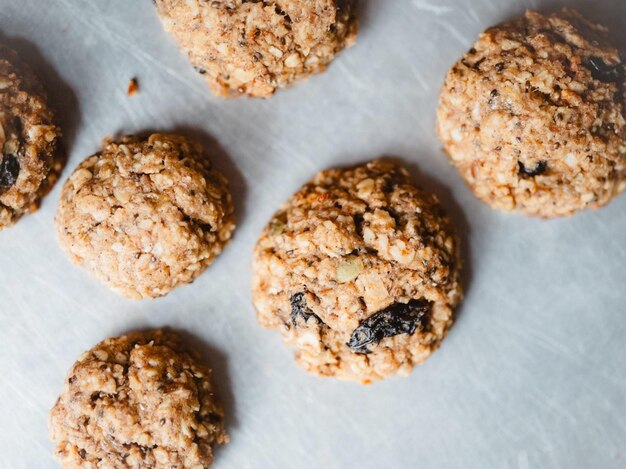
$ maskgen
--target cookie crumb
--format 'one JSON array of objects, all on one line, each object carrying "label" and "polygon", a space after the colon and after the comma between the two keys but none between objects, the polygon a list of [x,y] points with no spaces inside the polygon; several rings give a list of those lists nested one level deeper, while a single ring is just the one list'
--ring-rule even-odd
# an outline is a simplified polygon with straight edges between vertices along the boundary
[{"label": "cookie crumb", "polygon": [[133,96],[139,93],[140,91],[138,79],[134,76],[129,82],[128,86],[127,91],[128,96]]}]

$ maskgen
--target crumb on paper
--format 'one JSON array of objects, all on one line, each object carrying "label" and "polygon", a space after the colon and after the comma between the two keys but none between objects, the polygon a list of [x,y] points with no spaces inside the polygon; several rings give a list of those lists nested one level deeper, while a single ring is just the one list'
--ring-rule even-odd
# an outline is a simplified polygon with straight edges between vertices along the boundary
[{"label": "crumb on paper", "polygon": [[132,96],[139,93],[139,84],[137,78],[134,77],[130,80],[127,91],[128,96]]}]

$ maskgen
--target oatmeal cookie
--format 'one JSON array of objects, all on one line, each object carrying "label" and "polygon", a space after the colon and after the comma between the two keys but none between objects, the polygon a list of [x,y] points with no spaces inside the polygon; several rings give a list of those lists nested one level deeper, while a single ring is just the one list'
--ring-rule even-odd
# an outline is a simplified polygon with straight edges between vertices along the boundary
[{"label": "oatmeal cookie", "polygon": [[330,376],[367,383],[397,374],[407,375],[416,364],[422,363],[439,345],[453,322],[455,305],[461,300],[459,244],[452,222],[444,213],[435,196],[415,187],[405,169],[391,162],[379,160],[352,169],[323,171],[291,198],[275,215],[263,232],[254,250],[253,299],[261,326],[281,330],[288,345],[294,347],[296,360],[308,371],[320,376]]},{"label": "oatmeal cookie", "polygon": [[565,9],[550,16],[528,11],[523,17],[490,29],[483,33],[473,47],[448,73],[441,95],[438,112],[438,132],[453,163],[479,198],[496,208],[545,218],[569,215],[584,209],[602,207],[626,188],[626,123],[624,115],[624,65],[617,50],[608,41],[606,28],[588,21],[575,11]]},{"label": "oatmeal cookie", "polygon": [[209,160],[204,157],[202,148],[177,135],[153,134],[144,140],[131,136],[105,144],[102,150],[81,163],[64,186],[56,218],[59,242],[75,263],[82,266],[117,292],[125,296],[138,299],[163,296],[176,287],[192,281],[210,265],[230,238],[235,226],[232,201],[225,177],[211,167]]},{"label": "oatmeal cookie", "polygon": [[216,403],[210,380],[211,370],[199,362],[197,356],[186,350],[178,336],[169,331],[155,330],[106,340],[82,355],[69,372],[61,395],[51,412],[49,421],[52,438],[56,444],[55,457],[64,468],[112,468],[193,469],[209,467],[213,460],[213,447],[217,444],[227,444],[228,438],[224,429],[224,415],[220,406]]},{"label": "oatmeal cookie", "polygon": [[64,158],[58,149],[60,130],[54,123],[54,116],[47,103],[47,98],[41,84],[29,67],[20,60],[16,52],[0,44],[0,230],[14,224],[23,215],[36,209],[42,197],[47,194],[61,172]]},{"label": "oatmeal cookie", "polygon": [[229,0],[208,1],[198,0],[155,0],[156,7],[166,30],[171,33],[196,69],[204,75],[211,91],[217,96],[233,97],[245,94],[255,97],[269,97],[279,88],[283,88],[312,75],[322,72],[341,50],[355,43],[357,28],[354,0],[285,0],[263,1]]}]

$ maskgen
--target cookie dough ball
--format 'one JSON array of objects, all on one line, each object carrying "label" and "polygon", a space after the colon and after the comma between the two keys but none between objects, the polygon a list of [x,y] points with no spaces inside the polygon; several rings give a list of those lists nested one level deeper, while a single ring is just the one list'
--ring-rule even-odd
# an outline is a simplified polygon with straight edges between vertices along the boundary
[{"label": "cookie dough ball", "polygon": [[197,70],[204,75],[211,90],[216,96],[233,97],[245,94],[255,97],[269,97],[279,88],[283,88],[324,70],[339,52],[355,42],[357,30],[353,0],[293,0],[257,1],[235,0],[223,1],[187,0],[155,0],[156,7],[166,30],[172,34]]},{"label": "cookie dough ball", "polygon": [[287,344],[294,348],[297,362],[311,373],[367,383],[397,374],[407,375],[416,364],[422,363],[439,345],[454,321],[453,311],[461,297],[459,243],[450,219],[444,214],[436,198],[413,185],[406,170],[388,161],[376,161],[347,170],[329,170],[320,173],[291,198],[273,218],[262,234],[254,250],[253,300],[262,326],[282,331]]},{"label": "cookie dough ball", "polygon": [[528,11],[524,17],[487,30],[473,47],[449,72],[441,95],[438,113],[438,132],[453,163],[480,199],[501,210],[516,211],[539,217],[565,216],[586,208],[603,206],[626,188],[626,123],[624,117],[624,66],[617,50],[608,43],[606,28],[587,21],[575,11],[566,9],[548,16]]},{"label": "cookie dough ball", "polygon": [[121,295],[138,299],[162,296],[178,286],[191,282],[210,265],[230,238],[234,227],[233,206],[225,177],[211,167],[209,160],[204,157],[202,148],[177,135],[152,134],[145,140],[130,136],[115,143],[106,143],[101,151],[80,164],[64,186],[56,219],[60,244],[75,263],[82,266]]},{"label": "cookie dough ball", "polygon": [[62,169],[63,159],[58,149],[60,130],[55,126],[53,114],[47,104],[47,98],[40,83],[30,68],[22,62],[14,51],[0,44],[0,230],[14,224],[23,215],[36,209],[42,197],[46,194],[57,179]]},{"label": "cookie dough ball", "polygon": [[229,442],[224,427],[224,415],[214,396],[210,380],[211,370],[199,362],[196,356],[186,350],[179,338],[172,332],[156,330],[106,340],[82,355],[69,372],[63,391],[50,415],[51,437],[56,444],[55,456],[63,468],[115,468],[192,469],[209,467],[213,460],[213,446]]}]

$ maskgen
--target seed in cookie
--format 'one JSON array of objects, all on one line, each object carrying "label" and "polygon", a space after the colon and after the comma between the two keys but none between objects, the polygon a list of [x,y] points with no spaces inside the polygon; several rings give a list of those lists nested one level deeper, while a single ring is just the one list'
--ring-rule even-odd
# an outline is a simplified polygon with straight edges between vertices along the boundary
[{"label": "seed in cookie", "polygon": [[60,174],[63,164],[63,158],[59,148],[60,130],[54,123],[54,116],[47,103],[47,98],[41,84],[30,68],[20,60],[16,52],[0,44],[0,230],[16,223],[21,216],[36,209],[42,197],[46,195]]},{"label": "seed in cookie", "polygon": [[63,468],[102,467],[124,469],[144,468],[167,469],[174,467],[183,469],[206,468],[213,462],[213,446],[227,444],[228,438],[224,429],[224,413],[216,402],[210,380],[211,370],[202,364],[194,353],[189,351],[178,336],[171,331],[155,330],[105,340],[81,356],[68,373],[63,391],[51,412],[49,421],[51,437],[56,444],[55,456]]},{"label": "seed in cookie", "polygon": [[254,250],[253,299],[260,325],[282,331],[287,344],[295,349],[296,360],[308,371],[320,376],[330,376],[367,383],[398,374],[406,374],[423,361],[438,347],[454,320],[454,310],[461,298],[459,244],[452,222],[445,214],[434,196],[416,187],[405,169],[393,163],[380,160],[350,169],[323,171],[296,193],[274,217],[263,232]]},{"label": "seed in cookie", "polygon": [[234,97],[245,94],[255,97],[270,97],[279,88],[283,88],[317,73],[323,72],[339,52],[355,42],[357,31],[354,0],[303,0],[249,1],[155,0],[155,4],[165,29],[171,33],[196,69],[206,80],[211,91],[217,96]]},{"label": "seed in cookie", "polygon": [[438,131],[452,162],[479,198],[496,208],[546,218],[570,215],[584,209],[602,207],[626,188],[626,125],[624,105],[624,64],[617,49],[610,45],[605,27],[591,23],[573,10],[565,9],[549,15],[529,11],[523,17],[489,29],[482,34],[472,49],[459,60],[448,73],[441,95],[438,112]]},{"label": "seed in cookie", "polygon": [[125,137],[116,142],[107,142],[100,152],[86,159],[73,173],[64,186],[56,218],[59,241],[74,263],[84,267],[118,293],[136,299],[159,297],[184,284],[191,282],[210,265],[230,238],[235,227],[232,201],[226,178],[213,168],[200,147],[181,136],[168,134],[153,134],[144,140],[133,136]]}]

